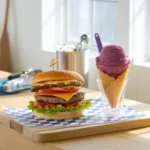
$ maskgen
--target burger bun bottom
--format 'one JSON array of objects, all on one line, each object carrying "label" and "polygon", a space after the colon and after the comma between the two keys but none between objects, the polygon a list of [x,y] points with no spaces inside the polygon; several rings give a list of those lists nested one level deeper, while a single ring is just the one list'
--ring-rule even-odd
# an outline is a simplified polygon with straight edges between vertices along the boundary
[{"label": "burger bun bottom", "polygon": [[46,114],[38,113],[35,111],[33,112],[35,116],[39,118],[50,119],[58,120],[63,119],[69,119],[78,117],[82,116],[83,112],[83,110],[77,110],[79,111],[71,112],[58,112],[58,113],[54,115],[50,114]]}]

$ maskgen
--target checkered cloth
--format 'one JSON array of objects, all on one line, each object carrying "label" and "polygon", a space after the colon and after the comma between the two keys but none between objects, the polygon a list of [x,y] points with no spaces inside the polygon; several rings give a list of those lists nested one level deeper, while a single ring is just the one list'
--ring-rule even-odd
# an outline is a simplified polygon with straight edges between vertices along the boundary
[{"label": "checkered cloth", "polygon": [[92,100],[92,105],[89,109],[85,110],[84,114],[81,117],[70,119],[55,120],[49,119],[49,120],[38,118],[35,116],[33,114],[30,110],[26,109],[21,109],[9,108],[3,107],[3,109],[7,115],[20,124],[26,126],[54,126],[52,127],[61,126],[77,126],[81,125],[98,124],[105,124],[113,122],[119,122],[132,120],[146,117],[144,113],[140,112],[138,112],[130,108],[124,106],[124,111],[125,113],[121,115],[111,116],[108,115],[108,116],[103,113],[102,104],[102,100],[99,98]]}]

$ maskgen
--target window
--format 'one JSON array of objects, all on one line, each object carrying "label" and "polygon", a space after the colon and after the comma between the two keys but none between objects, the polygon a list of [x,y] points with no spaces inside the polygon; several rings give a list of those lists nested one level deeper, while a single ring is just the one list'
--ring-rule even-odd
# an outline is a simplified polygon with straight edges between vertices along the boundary
[{"label": "window", "polygon": [[61,46],[65,44],[70,44],[68,43],[75,44],[79,42],[80,42],[80,36],[83,34],[87,34],[89,38],[90,43],[88,44],[92,47],[96,46],[94,35],[97,31],[100,35],[103,43],[103,45],[110,43],[117,43],[118,29],[118,0],[43,0],[42,5],[42,48],[45,50],[55,51],[56,46]]},{"label": "window", "polygon": [[79,42],[80,37],[83,33],[87,33],[85,34],[90,35],[90,20],[91,22],[90,16],[89,18],[91,12],[89,11],[90,9],[90,5],[89,0],[67,0],[67,41],[70,42]]},{"label": "window", "polygon": [[98,32],[101,37],[103,45],[113,43],[119,44],[123,46],[128,52],[131,59],[133,63],[150,62],[150,46],[149,42],[150,36],[150,0],[43,0],[42,3],[42,49],[50,51],[55,51],[55,47],[70,43],[77,44],[80,40],[80,36],[83,34],[88,34],[90,41],[89,46],[94,49],[94,46],[97,50],[94,37],[94,33]]},{"label": "window", "polygon": [[[118,2],[116,1],[105,1],[95,0],[93,4],[93,33],[99,33],[104,44],[105,43],[117,43],[117,35],[118,13]],[[93,37],[93,44],[96,45],[95,40]]]}]

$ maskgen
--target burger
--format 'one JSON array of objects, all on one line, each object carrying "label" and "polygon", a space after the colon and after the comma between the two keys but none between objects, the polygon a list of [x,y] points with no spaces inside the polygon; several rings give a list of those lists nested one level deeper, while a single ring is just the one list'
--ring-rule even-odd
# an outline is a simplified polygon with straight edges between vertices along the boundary
[{"label": "burger", "polygon": [[90,107],[91,105],[91,101],[89,100],[84,100],[84,97],[85,93],[80,91],[81,88],[84,82],[84,78],[79,74],[76,72],[68,70],[55,70],[57,71],[52,71],[42,72],[36,75],[32,81],[31,87],[31,91],[34,92],[34,96],[35,100],[29,102],[28,109],[32,110],[35,116],[40,117],[38,118],[53,119],[64,119],[75,118],[80,116],[83,114],[83,110]]}]

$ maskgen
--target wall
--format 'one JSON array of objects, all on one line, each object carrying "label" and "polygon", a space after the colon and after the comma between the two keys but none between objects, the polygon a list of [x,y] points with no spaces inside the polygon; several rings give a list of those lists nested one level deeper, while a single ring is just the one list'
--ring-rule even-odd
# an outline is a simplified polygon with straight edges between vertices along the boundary
[{"label": "wall", "polygon": [[[55,54],[44,51],[41,50],[41,0],[11,0],[11,7],[9,19],[9,33],[10,37],[11,55],[11,63],[12,71],[14,72],[22,70],[31,66],[36,69],[37,68],[43,69],[44,70],[48,70],[49,68],[49,61],[53,58],[55,58]],[[129,81],[127,90],[126,95],[127,98],[134,99],[138,100],[143,102],[150,103],[149,99],[150,87],[150,79],[149,75],[150,73],[150,69],[145,67],[135,66],[137,65],[131,65],[129,75]],[[89,86],[90,88],[98,90],[96,79],[98,76],[95,65],[95,57],[97,54],[92,53],[90,60]]]},{"label": "wall", "polygon": [[1,30],[3,20],[4,18],[4,14],[5,4],[5,0],[0,0],[0,28]]},{"label": "wall", "polygon": [[31,66],[36,69],[36,68],[49,69],[49,61],[56,56],[54,55],[56,54],[46,52],[41,50],[41,0],[12,0],[10,5],[9,27],[10,42],[11,48],[11,54],[12,58],[11,63],[11,67],[13,72],[28,68]]}]

